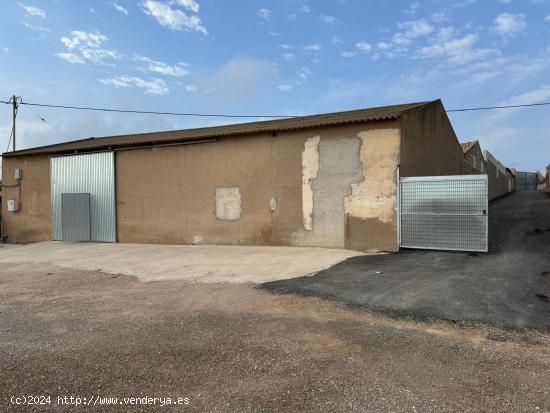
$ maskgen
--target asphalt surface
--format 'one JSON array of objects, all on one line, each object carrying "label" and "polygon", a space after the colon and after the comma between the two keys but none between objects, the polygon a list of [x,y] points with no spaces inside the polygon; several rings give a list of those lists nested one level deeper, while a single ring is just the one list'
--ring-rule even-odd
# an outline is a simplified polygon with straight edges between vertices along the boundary
[{"label": "asphalt surface", "polygon": [[263,288],[273,292],[288,293],[332,299],[392,316],[479,322],[495,325],[519,328],[550,329],[550,195],[542,192],[517,192],[492,202],[489,208],[489,253],[474,253],[403,250],[399,254],[353,257],[313,276],[272,282],[263,284]]},{"label": "asphalt surface", "polygon": [[[519,332],[484,326],[460,327],[447,322],[424,323],[408,320],[398,320],[348,308],[342,304],[320,299],[268,293],[252,286],[229,284],[208,284],[171,281],[144,283],[134,277],[63,268],[45,264],[0,264],[0,412],[313,412],[550,412],[550,334],[531,330]],[[145,397],[176,401],[178,397],[189,399],[186,405],[125,404]],[[24,398],[44,404],[15,404]],[[89,406],[71,404],[70,397],[83,403],[93,403]]]}]

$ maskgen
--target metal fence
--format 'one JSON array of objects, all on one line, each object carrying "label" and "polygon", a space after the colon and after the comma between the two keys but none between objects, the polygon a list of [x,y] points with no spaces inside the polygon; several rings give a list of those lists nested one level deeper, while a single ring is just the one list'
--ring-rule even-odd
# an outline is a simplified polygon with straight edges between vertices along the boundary
[{"label": "metal fence", "polygon": [[400,179],[399,199],[400,223],[399,230],[400,246],[404,248],[411,248],[445,250],[478,251],[486,252],[488,248],[488,190],[487,175],[460,175],[455,176],[406,177]]},{"label": "metal fence", "polygon": [[62,193],[88,193],[90,197],[90,241],[107,242],[116,242],[116,220],[114,158],[114,152],[102,152],[89,154],[52,157],[51,164],[51,192],[52,214],[52,240],[62,240]]},{"label": "metal fence", "polygon": [[537,173],[527,172],[521,172],[517,171],[516,174],[516,191],[536,191],[538,186],[538,177]]}]

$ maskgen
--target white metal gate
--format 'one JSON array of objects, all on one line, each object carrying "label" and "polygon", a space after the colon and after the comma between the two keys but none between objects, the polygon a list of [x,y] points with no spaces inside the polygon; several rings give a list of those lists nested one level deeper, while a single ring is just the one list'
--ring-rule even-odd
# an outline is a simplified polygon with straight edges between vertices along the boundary
[{"label": "white metal gate", "polygon": [[96,153],[51,157],[51,190],[52,224],[52,240],[62,240],[62,194],[73,194],[82,193],[89,194],[90,232],[90,240],[100,242],[116,242],[116,222],[114,152],[101,152]]},{"label": "white metal gate", "polygon": [[407,248],[487,252],[488,248],[488,186],[487,175],[458,175],[451,176],[406,177],[399,180],[399,212],[400,218],[399,233],[400,247]]}]

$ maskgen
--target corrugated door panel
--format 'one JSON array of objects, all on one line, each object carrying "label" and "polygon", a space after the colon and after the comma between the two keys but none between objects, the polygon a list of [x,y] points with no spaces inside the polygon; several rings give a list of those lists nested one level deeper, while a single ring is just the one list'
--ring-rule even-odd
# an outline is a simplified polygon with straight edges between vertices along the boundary
[{"label": "corrugated door panel", "polygon": [[488,206],[487,175],[462,175],[454,176],[419,177],[400,178],[400,246],[406,248],[435,249],[441,250],[488,251]]},{"label": "corrugated door panel", "polygon": [[62,234],[61,193],[90,193],[90,241],[105,242],[116,242],[116,221],[114,155],[112,151],[99,153],[53,157],[51,163],[52,240],[62,240]]},{"label": "corrugated door panel", "polygon": [[61,205],[62,211],[62,240],[69,242],[82,242],[91,240],[90,211],[90,194],[86,193],[63,193]]}]

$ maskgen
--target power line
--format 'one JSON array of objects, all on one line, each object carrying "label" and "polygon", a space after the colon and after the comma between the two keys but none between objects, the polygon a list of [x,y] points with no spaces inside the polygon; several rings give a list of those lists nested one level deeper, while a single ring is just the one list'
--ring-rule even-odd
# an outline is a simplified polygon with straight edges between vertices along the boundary
[{"label": "power line", "polygon": [[[210,117],[233,118],[290,118],[298,116],[286,115],[242,115],[222,114],[192,113],[152,111],[147,111],[127,109],[122,109],[99,107],[89,107],[62,105],[47,104],[26,102],[21,101],[19,104],[29,106],[42,107],[63,109],[97,111],[103,112],[120,113],[145,114],[154,115],[180,116],[195,117]],[[491,106],[482,107],[460,108],[447,110],[447,112],[456,112],[479,111],[516,108],[545,106],[550,105],[550,102],[541,102],[543,103]],[[48,124],[47,121],[35,113],[41,120]],[[6,101],[0,101],[0,103],[7,104],[12,104]]]},{"label": "power line", "polygon": [[474,111],[489,110],[502,109],[517,108],[528,107],[543,106],[550,105],[550,102],[544,102],[540,103],[524,104],[513,105],[495,106],[485,107],[467,108],[455,109],[447,110],[447,112],[459,112]]},{"label": "power line", "polygon": [[12,130],[11,130],[9,139],[7,147],[5,151],[3,152],[8,152],[11,142],[13,135],[13,127]]},{"label": "power line", "polygon": [[37,113],[29,106],[27,106],[26,109],[30,110],[36,117],[47,125],[51,128],[55,130],[65,137],[65,138],[70,139],[69,137],[58,128],[48,122],[47,122],[45,118],[41,116]]},{"label": "power line", "polygon": [[212,117],[235,118],[283,118],[294,117],[296,116],[282,115],[241,115],[219,114],[189,113],[173,112],[145,111],[125,109],[119,109],[95,107],[85,107],[61,105],[45,104],[25,102],[20,102],[21,105],[55,108],[79,110],[99,111],[106,112],[127,113],[144,114],[159,115],[199,117]]}]

